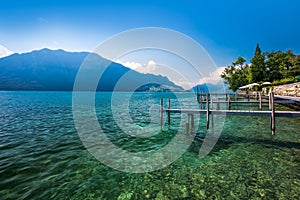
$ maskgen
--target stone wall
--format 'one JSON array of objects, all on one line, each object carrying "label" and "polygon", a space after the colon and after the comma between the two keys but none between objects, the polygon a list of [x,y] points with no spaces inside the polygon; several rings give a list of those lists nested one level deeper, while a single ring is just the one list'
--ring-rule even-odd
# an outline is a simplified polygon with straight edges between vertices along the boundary
[{"label": "stone wall", "polygon": [[300,82],[298,82],[296,83],[283,85],[277,86],[273,86],[273,91],[275,95],[289,96],[300,97]]}]

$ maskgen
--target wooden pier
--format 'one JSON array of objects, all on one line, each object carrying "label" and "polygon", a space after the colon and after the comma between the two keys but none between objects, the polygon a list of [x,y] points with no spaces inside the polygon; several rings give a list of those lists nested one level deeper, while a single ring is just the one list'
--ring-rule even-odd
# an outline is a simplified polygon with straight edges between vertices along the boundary
[{"label": "wooden pier", "polygon": [[[230,95],[226,94],[226,100],[220,101],[214,101],[211,94],[207,94],[203,95],[197,95],[197,102],[201,105],[201,109],[181,109],[171,108],[171,103],[169,98],[168,101],[168,105],[167,109],[163,109],[163,101],[161,98],[160,105],[160,124],[162,128],[163,122],[163,113],[167,113],[169,126],[171,122],[171,113],[186,113],[187,115],[186,128],[187,132],[194,129],[194,114],[206,114],[206,128],[209,129],[210,121],[210,115],[226,115],[251,116],[270,117],[271,129],[272,135],[275,135],[275,122],[276,124],[275,117],[300,117],[300,111],[275,111],[275,103],[292,103],[292,101],[274,101],[274,94],[270,93],[268,96],[269,100],[267,101],[262,101],[262,96],[260,92],[258,95],[257,101],[231,101]],[[248,104],[259,104],[259,110],[231,110],[231,105],[233,104],[243,105]],[[228,110],[220,110],[220,103],[226,103]],[[262,111],[262,104],[269,104],[269,111]],[[206,104],[206,109],[202,109],[202,104]],[[214,104],[217,104],[217,109],[214,109]],[[213,118],[212,116],[211,126],[213,126]],[[220,94],[216,94],[216,96],[220,96]]]}]

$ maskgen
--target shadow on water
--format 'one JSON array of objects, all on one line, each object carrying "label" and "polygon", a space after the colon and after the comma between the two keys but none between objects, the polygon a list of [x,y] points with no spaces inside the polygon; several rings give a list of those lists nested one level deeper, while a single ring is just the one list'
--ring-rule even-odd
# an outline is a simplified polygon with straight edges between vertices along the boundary
[{"label": "shadow on water", "polygon": [[[221,135],[217,142],[210,153],[211,154],[217,153],[221,150],[225,149],[229,149],[234,144],[242,144],[240,143],[247,144],[257,144],[262,146],[266,148],[288,148],[292,149],[292,148],[296,149],[300,149],[300,143],[298,142],[287,141],[283,141],[272,139],[251,138],[243,137],[239,136],[225,135]],[[203,143],[205,136],[205,132],[198,132],[194,140],[189,149],[189,151],[198,154],[201,147]]]}]

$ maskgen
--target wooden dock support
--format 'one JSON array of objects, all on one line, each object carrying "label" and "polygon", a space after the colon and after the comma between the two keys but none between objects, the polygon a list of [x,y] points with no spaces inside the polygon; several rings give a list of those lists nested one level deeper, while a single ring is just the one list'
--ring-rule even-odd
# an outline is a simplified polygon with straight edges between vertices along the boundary
[{"label": "wooden dock support", "polygon": [[[214,116],[211,112],[211,126],[214,127]],[[214,109],[213,104],[213,100],[212,96],[210,96],[211,106],[212,111]]]},{"label": "wooden dock support", "polygon": [[[273,136],[274,134],[275,136],[276,122],[275,118],[280,117],[296,117],[300,118],[300,111],[275,111],[275,103],[290,103],[292,102],[277,100],[275,101],[274,93],[272,92],[269,93],[269,101],[262,101],[263,97],[262,92],[257,92],[258,101],[253,100],[249,101],[231,101],[231,97],[230,93],[226,93],[225,97],[227,101],[221,100],[220,102],[220,98],[224,98],[224,96],[220,97],[216,93],[216,99],[213,99],[213,95],[209,93],[203,94],[199,94],[197,99],[201,99],[199,102],[204,108],[206,104],[206,108],[200,109],[171,109],[171,103],[169,98],[168,101],[167,109],[164,109],[163,104],[163,99],[160,99],[160,125],[162,130],[164,121],[163,120],[163,113],[166,112],[169,126],[171,123],[171,113],[187,113],[186,126],[186,130],[188,134],[195,128],[194,115],[202,114],[206,114],[206,129],[210,129],[209,128],[211,122],[211,127],[214,127],[214,115],[224,115],[229,116],[233,115],[242,116],[253,116],[266,117],[270,118],[270,128]],[[231,110],[231,104],[236,104],[241,105],[245,104],[249,105],[254,104],[256,105],[259,104],[259,110]],[[228,110],[220,110],[220,103],[228,104]],[[262,110],[262,105],[269,103],[269,110]],[[245,98],[250,97],[250,94],[246,94]],[[254,92],[251,98],[255,97]],[[216,111],[215,109],[214,102],[216,105]],[[211,119],[209,118],[211,114]]]},{"label": "wooden dock support", "polygon": [[228,109],[229,111],[231,106],[230,101],[230,94],[228,92],[228,99],[227,97],[228,101]]},{"label": "wooden dock support", "polygon": [[190,132],[189,127],[189,117],[187,117],[186,122],[186,133],[188,134]]},{"label": "wooden dock support", "polygon": [[209,98],[207,93],[206,95],[206,111],[207,109],[206,115],[207,113],[206,120],[206,129],[209,129]]},{"label": "wooden dock support", "polygon": [[269,94],[269,110],[271,110],[271,91]]},{"label": "wooden dock support", "polygon": [[[170,127],[171,120],[170,116],[170,112],[166,113],[168,114],[168,124]],[[168,99],[168,109],[170,109],[170,99]]]},{"label": "wooden dock support", "polygon": [[189,121],[190,119],[191,128],[192,132],[195,128],[194,121],[194,115],[191,113],[189,113],[188,115]]},{"label": "wooden dock support", "polygon": [[198,103],[200,103],[200,97],[199,99],[200,95],[199,92],[199,88],[197,86],[196,91],[196,98]]},{"label": "wooden dock support", "polygon": [[163,106],[163,99],[160,99],[160,126],[162,130],[163,120],[163,111],[164,113]]},{"label": "wooden dock support", "polygon": [[201,92],[200,94],[200,100],[201,104],[200,102],[201,110],[203,108],[202,105],[203,101],[203,97]]},{"label": "wooden dock support", "polygon": [[274,93],[272,92],[270,93],[271,105],[271,127],[272,135],[275,135],[275,113],[274,98]]},{"label": "wooden dock support", "polygon": [[189,125],[189,118],[187,116],[186,123],[186,133],[188,134],[190,132]]},{"label": "wooden dock support", "polygon": [[259,92],[259,109],[262,110],[262,94],[263,93]]},{"label": "wooden dock support", "polygon": [[188,113],[186,121],[186,133],[190,133],[190,131],[194,131],[195,130],[194,119],[194,115],[192,113]]}]

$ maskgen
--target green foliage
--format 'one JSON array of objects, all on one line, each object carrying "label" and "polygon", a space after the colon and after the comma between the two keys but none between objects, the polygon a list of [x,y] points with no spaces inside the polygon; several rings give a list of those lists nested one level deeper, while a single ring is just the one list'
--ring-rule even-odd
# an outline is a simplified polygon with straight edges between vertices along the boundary
[{"label": "green foliage", "polygon": [[285,54],[280,51],[276,51],[278,52],[272,52],[267,54],[268,60],[267,58],[266,64],[267,68],[266,69],[268,73],[267,74],[267,79],[270,81],[279,80],[283,78],[284,77],[284,73],[283,70],[288,66],[287,62],[287,58]]},{"label": "green foliage", "polygon": [[272,82],[273,85],[277,85],[291,83],[299,81],[300,71],[300,55],[295,55],[290,49],[285,52],[279,51],[266,52],[262,52],[258,44],[257,45],[254,54],[253,58],[251,60],[251,65],[245,64],[246,61],[243,57],[239,56],[236,61],[226,68],[225,69],[221,76],[229,86],[232,91],[236,91],[240,87],[246,85],[250,83],[261,83],[265,81]]},{"label": "green foliage", "polygon": [[265,58],[265,53],[262,53],[260,48],[258,44],[257,44],[254,56],[251,60],[251,69],[250,67],[251,75],[251,82],[256,82],[265,81],[266,79],[266,75]]},{"label": "green foliage", "polygon": [[221,75],[221,79],[222,77],[225,81],[225,83],[229,84],[229,89],[232,89],[230,90],[235,91],[240,87],[246,84],[249,84],[250,76],[250,68],[248,64],[245,64],[246,60],[244,58],[240,57],[238,57],[236,61],[232,63],[232,65],[227,67]]},{"label": "green foliage", "polygon": [[280,81],[278,80],[276,80],[272,82],[272,85],[275,86],[280,85]]},{"label": "green foliage", "polygon": [[253,55],[261,55],[261,50],[259,46],[259,44],[256,45],[255,54]]},{"label": "green foliage", "polygon": [[279,82],[280,85],[285,84],[291,83],[295,82],[295,78],[293,77],[289,77],[287,78],[281,79]]}]

